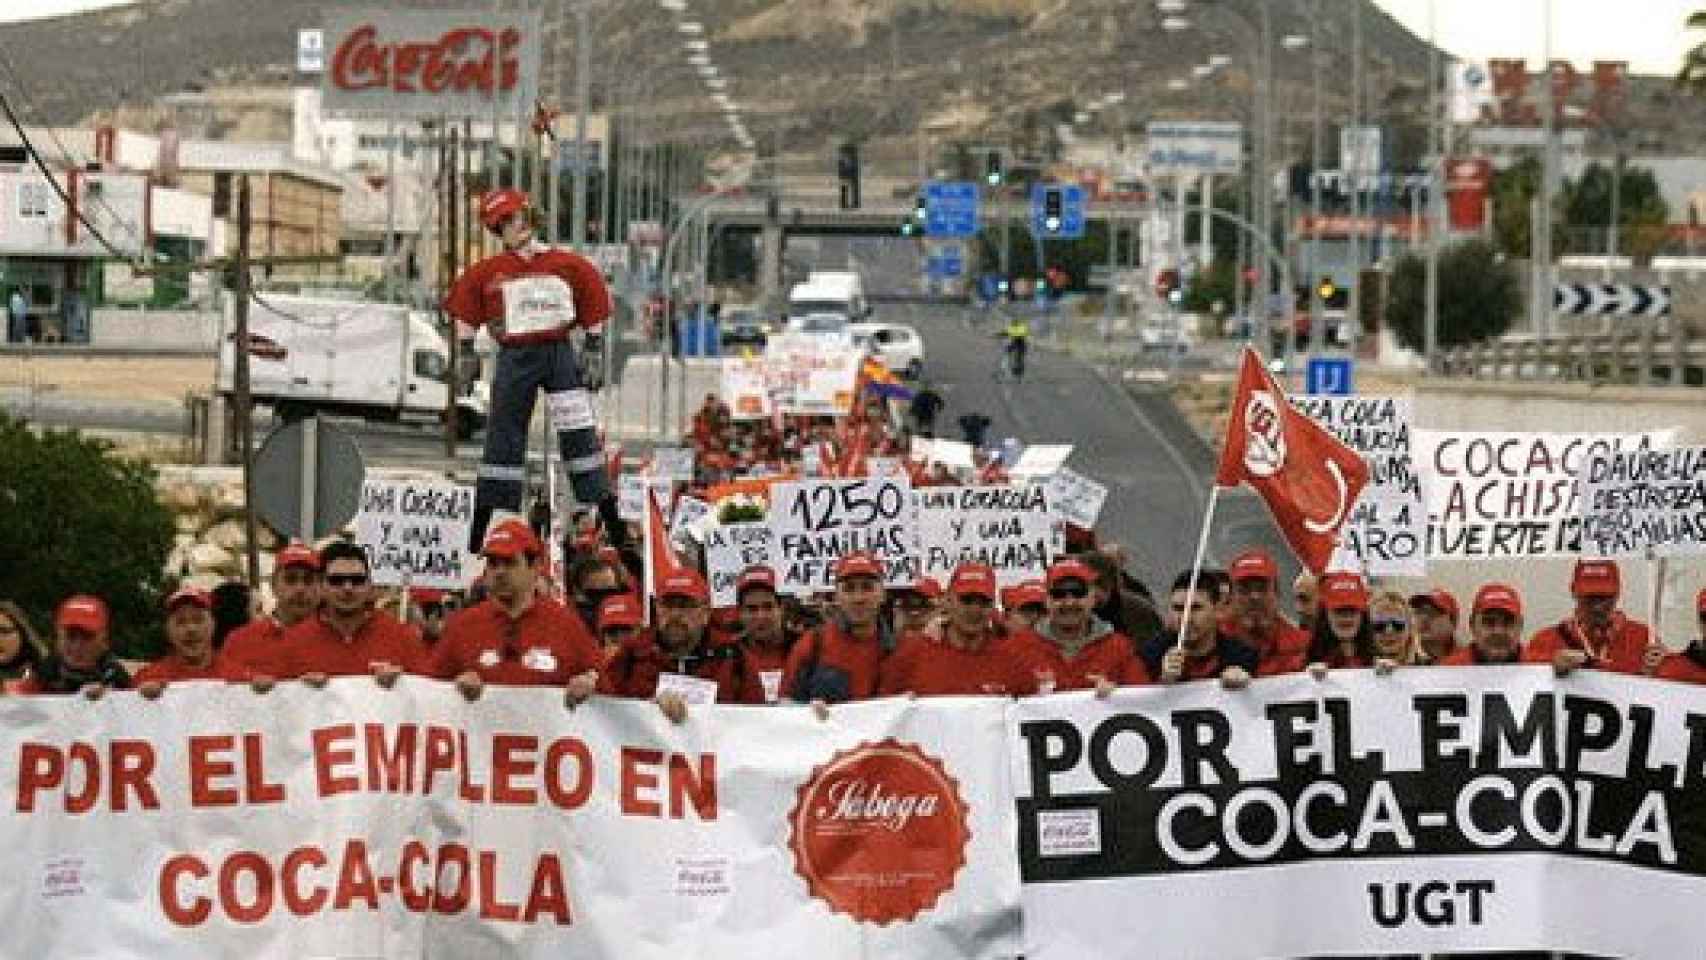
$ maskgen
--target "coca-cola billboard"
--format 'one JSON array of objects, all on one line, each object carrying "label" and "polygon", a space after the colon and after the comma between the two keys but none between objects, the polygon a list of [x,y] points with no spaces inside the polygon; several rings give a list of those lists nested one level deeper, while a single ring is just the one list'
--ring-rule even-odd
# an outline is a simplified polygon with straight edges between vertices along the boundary
[{"label": "coca-cola billboard", "polygon": [[490,117],[494,112],[511,119],[524,104],[530,111],[536,99],[540,58],[540,17],[538,13],[494,13],[489,10],[416,10],[369,8],[329,10],[325,30],[326,68],[322,75],[323,108],[330,113],[395,118]]}]

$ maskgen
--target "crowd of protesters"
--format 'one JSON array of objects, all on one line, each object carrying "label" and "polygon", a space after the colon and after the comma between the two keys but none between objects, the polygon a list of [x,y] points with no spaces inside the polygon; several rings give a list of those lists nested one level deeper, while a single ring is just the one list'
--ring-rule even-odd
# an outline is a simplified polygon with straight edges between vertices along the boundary
[{"label": "crowd of protesters", "polygon": [[[1349,573],[1301,574],[1291,585],[1292,617],[1285,616],[1279,567],[1267,552],[1247,549],[1223,568],[1181,572],[1159,599],[1125,570],[1121,548],[1072,527],[1067,550],[1032,581],[1002,589],[992,568],[964,562],[943,583],[927,578],[903,588],[885,588],[882,561],[858,552],[836,560],[831,593],[797,598],[779,591],[777,570],[755,566],[740,573],[733,607],[714,608],[708,584],[691,557],[645,589],[644,565],[633,550],[617,551],[600,541],[595,523],[568,536],[560,587],[549,575],[541,519],[510,518],[491,526],[483,542],[484,574],[466,595],[415,588],[390,611],[360,545],[339,539],[316,550],[294,542],[278,552],[270,579],[271,611],[249,620],[249,593],[236,583],[212,592],[186,587],[171,592],[160,611],[168,653],[134,672],[113,655],[108,608],[98,596],[74,595],[59,605],[46,639],[17,605],[0,600],[0,670],[6,693],[95,695],[130,687],[153,699],[171,684],[194,680],[240,681],[262,693],[287,680],[319,686],[335,676],[370,675],[387,687],[404,673],[451,681],[472,700],[489,684],[560,687],[571,705],[595,696],[653,699],[675,720],[689,712],[683,677],[709,701],[752,705],[796,702],[826,710],[835,703],[892,695],[1010,695],[1210,680],[1236,690],[1259,676],[1365,668],[1382,675],[1407,666],[1547,663],[1561,675],[1583,668],[1706,683],[1706,589],[1696,599],[1700,627],[1688,648],[1674,653],[1618,607],[1623,587],[1617,564],[1599,559],[1577,561],[1568,587],[1576,605],[1569,618],[1531,630],[1517,589],[1494,582],[1477,589],[1465,614],[1455,597],[1439,588],[1406,595]],[[880,398],[849,419],[737,420],[712,396],[694,418],[695,494],[715,503],[721,489],[800,475],[805,450],[816,449],[819,473],[862,476],[866,457],[898,457],[915,484],[1007,482],[999,452],[977,452],[969,471],[907,459],[911,438]]]}]

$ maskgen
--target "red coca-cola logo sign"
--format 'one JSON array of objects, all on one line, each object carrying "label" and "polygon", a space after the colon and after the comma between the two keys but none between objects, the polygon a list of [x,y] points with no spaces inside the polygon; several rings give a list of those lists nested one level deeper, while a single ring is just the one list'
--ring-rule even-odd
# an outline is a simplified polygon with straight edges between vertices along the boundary
[{"label": "red coca-cola logo sign", "polygon": [[941,762],[912,745],[890,739],[841,752],[816,769],[798,791],[796,804],[790,815],[790,842],[796,869],[814,896],[855,920],[882,924],[909,921],[933,905],[953,886],[957,873],[966,865],[966,848],[970,840],[966,804]]},{"label": "red coca-cola logo sign", "polygon": [[349,32],[335,50],[331,65],[330,82],[340,89],[351,91],[382,89],[404,93],[480,92],[491,94],[495,75],[500,91],[514,90],[519,80],[521,31],[513,27],[497,30],[475,27],[450,29],[433,40],[400,39],[386,42],[375,25],[365,24]]}]

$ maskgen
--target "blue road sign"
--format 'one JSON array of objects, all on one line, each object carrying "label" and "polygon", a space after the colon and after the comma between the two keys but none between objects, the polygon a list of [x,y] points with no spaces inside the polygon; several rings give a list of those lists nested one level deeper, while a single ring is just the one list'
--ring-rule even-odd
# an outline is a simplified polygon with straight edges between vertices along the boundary
[{"label": "blue road sign", "polygon": [[979,232],[979,192],[977,183],[969,181],[931,181],[925,184],[924,196],[926,205],[925,234],[934,237],[972,237]]},{"label": "blue road sign", "polygon": [[[1032,188],[1031,201],[1031,220],[1033,230],[1038,236],[1074,239],[1084,236],[1086,195],[1082,186],[1071,184],[1053,184],[1035,183]],[[1061,195],[1061,222],[1057,230],[1049,230],[1045,221],[1046,196],[1050,190],[1058,190]]]},{"label": "blue road sign", "polygon": [[960,277],[964,272],[964,262],[961,252],[957,250],[944,250],[931,253],[926,260],[926,274],[933,278],[944,279]]},{"label": "blue road sign", "polygon": [[1345,357],[1313,358],[1309,360],[1306,369],[1306,393],[1318,395],[1347,395],[1353,393],[1353,360]]}]

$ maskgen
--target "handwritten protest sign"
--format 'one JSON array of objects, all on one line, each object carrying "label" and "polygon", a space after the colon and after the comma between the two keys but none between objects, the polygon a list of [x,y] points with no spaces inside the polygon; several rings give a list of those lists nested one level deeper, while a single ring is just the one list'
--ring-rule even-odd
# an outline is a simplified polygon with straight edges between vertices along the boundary
[{"label": "handwritten protest sign", "polygon": [[719,607],[733,606],[736,601],[736,581],[742,572],[753,565],[778,568],[776,533],[765,520],[721,524],[707,529],[705,535],[705,550],[706,564],[713,605]]},{"label": "handwritten protest sign", "polygon": [[652,452],[653,462],[652,473],[670,478],[682,486],[690,486],[694,483],[695,452],[692,448],[680,447],[658,447]]},{"label": "handwritten protest sign", "polygon": [[1046,489],[1041,485],[1002,486],[926,487],[914,491],[922,562],[921,575],[946,580],[956,565],[966,562],[988,563],[994,570],[1000,586],[1009,586],[1042,576],[1050,562],[1064,551],[1064,526],[1050,510]]},{"label": "handwritten protest sign", "polygon": [[1581,547],[1582,515],[1576,475],[1590,458],[1615,451],[1646,450],[1667,445],[1674,431],[1664,430],[1640,434],[1457,432],[1418,430],[1414,433],[1415,460],[1429,517],[1427,556],[1461,558],[1526,557],[1576,553]]},{"label": "handwritten protest sign", "polygon": [[752,420],[768,418],[772,415],[771,397],[767,388],[766,365],[763,356],[738,356],[723,358],[721,377],[721,396],[729,406],[731,418],[735,420]]},{"label": "handwritten protest sign", "polygon": [[446,589],[466,588],[474,577],[468,547],[474,497],[473,488],[433,480],[369,478],[364,482],[360,507],[355,522],[357,541],[368,554],[372,583],[385,586],[408,585]]},{"label": "handwritten protest sign", "polygon": [[917,517],[910,484],[904,477],[872,478],[781,483],[772,487],[768,521],[777,535],[777,571],[780,593],[804,594],[833,588],[832,568],[837,557],[854,552],[871,552],[884,563],[886,586],[909,586],[918,577],[918,544]]},{"label": "handwritten protest sign", "polygon": [[1583,476],[1583,553],[1608,557],[1652,554],[1663,557],[1706,553],[1706,446],[1673,449],[1599,453],[1588,458]]},{"label": "handwritten protest sign", "polygon": [[789,414],[840,416],[850,412],[858,371],[858,354],[853,348],[850,335],[796,334],[773,335],[767,342],[765,357],[767,385],[774,406]]},{"label": "handwritten protest sign", "polygon": [[1013,477],[1039,477],[1051,475],[1062,467],[1074,449],[1073,445],[1034,444],[1027,447],[1021,452],[1017,461],[1008,471]]},{"label": "handwritten protest sign", "polygon": [[671,519],[671,539],[680,544],[689,539],[696,541],[703,539],[707,519],[715,521],[711,516],[711,507],[706,501],[694,497],[684,496],[677,500]]},{"label": "handwritten protest sign", "polygon": [[1329,563],[1329,569],[1357,571],[1369,576],[1426,576],[1427,515],[1422,503],[1420,482],[1411,457],[1412,402],[1409,397],[1374,395],[1292,395],[1292,405],[1364,457],[1370,468],[1370,480],[1342,527],[1340,544]]},{"label": "handwritten protest sign", "polygon": [[645,518],[645,493],[648,486],[656,491],[660,506],[667,507],[673,494],[674,484],[670,477],[651,474],[630,473],[622,475],[618,483],[618,508],[620,519],[632,522],[642,522]]},{"label": "handwritten protest sign", "polygon": [[1063,466],[1049,476],[1045,485],[1050,509],[1062,520],[1087,529],[1093,528],[1106,500],[1108,488],[1099,482]]}]

